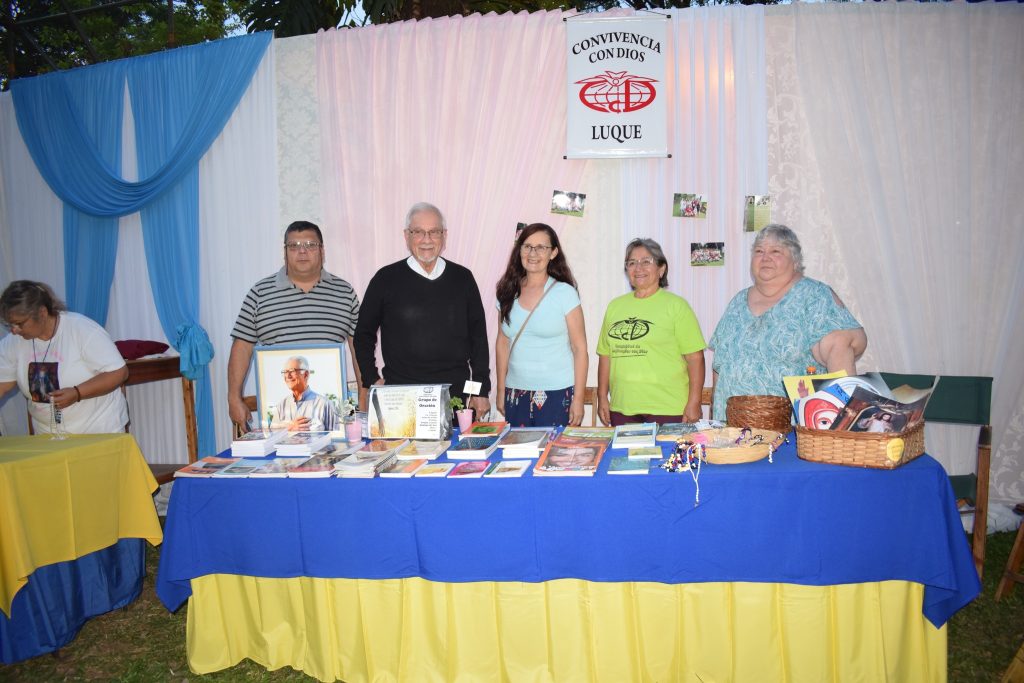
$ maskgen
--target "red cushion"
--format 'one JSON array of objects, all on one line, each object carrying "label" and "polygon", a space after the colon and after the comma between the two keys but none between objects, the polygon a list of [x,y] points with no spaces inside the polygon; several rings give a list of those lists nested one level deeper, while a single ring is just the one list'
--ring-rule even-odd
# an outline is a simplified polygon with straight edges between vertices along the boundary
[{"label": "red cushion", "polygon": [[149,355],[162,353],[169,349],[168,344],[160,342],[147,340],[119,340],[114,343],[125,360],[134,360]]}]

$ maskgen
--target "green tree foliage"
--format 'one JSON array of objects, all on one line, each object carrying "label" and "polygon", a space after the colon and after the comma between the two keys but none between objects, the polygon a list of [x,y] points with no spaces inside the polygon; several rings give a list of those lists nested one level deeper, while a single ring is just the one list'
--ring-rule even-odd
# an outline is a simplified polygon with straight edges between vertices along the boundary
[{"label": "green tree foliage", "polygon": [[0,86],[6,90],[11,78],[35,75],[58,69],[68,68],[155,52],[163,49],[215,40],[243,30],[240,16],[249,0],[173,0],[173,35],[169,18],[167,0],[146,0],[76,15],[77,21],[93,50],[66,16],[38,21],[31,20],[62,14],[66,5],[72,9],[86,9],[108,4],[110,0],[8,0],[3,6],[3,22],[0,32],[3,60],[0,70]]}]

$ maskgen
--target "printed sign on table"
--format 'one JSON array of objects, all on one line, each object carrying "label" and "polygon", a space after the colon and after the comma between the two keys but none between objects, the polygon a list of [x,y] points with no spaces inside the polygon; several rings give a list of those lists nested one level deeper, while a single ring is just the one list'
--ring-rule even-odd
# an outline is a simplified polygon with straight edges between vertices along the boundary
[{"label": "printed sign on table", "polygon": [[668,18],[662,15],[602,18],[572,17],[566,22],[567,44],[567,157],[572,158],[668,156],[665,63]]}]

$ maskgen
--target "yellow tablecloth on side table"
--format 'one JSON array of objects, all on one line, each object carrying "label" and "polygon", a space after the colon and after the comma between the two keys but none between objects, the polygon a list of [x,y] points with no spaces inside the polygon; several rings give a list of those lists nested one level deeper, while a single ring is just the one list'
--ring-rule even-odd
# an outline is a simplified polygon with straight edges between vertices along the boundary
[{"label": "yellow tablecloth on side table", "polygon": [[37,568],[54,563],[73,560],[112,545],[122,538],[142,538],[157,546],[163,539],[152,496],[157,485],[133,437],[128,434],[71,435],[64,440],[54,440],[48,435],[0,438],[0,610],[9,615],[14,596]]}]

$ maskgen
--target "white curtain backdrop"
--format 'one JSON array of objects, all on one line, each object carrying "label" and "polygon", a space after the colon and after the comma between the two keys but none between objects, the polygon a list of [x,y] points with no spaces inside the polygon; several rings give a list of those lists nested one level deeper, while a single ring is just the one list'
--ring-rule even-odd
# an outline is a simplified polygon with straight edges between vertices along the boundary
[{"label": "white curtain backdrop", "polygon": [[[1019,302],[1024,299],[1024,241],[1016,188],[1024,172],[1024,134],[1016,122],[1024,108],[1024,7],[1014,3],[994,4],[871,3],[863,5],[795,5],[780,9],[780,16],[792,21],[796,90],[793,94],[806,114],[808,138],[815,159],[839,257],[845,263],[850,285],[843,293],[869,332],[872,370],[994,376],[993,408],[994,442],[1002,445],[993,467],[994,487],[1009,499],[1024,499],[1020,452],[1024,359],[1016,342],[1024,331]],[[953,473],[971,472],[977,429],[928,427],[927,447]]]},{"label": "white curtain backdrop", "polygon": [[[1008,501],[1024,500],[1024,355],[1015,351],[1022,336],[1022,223],[1012,183],[1024,176],[1021,113],[1024,109],[1024,10],[1017,3],[830,3],[763,8],[719,7],[672,12],[672,154],[670,160],[564,160],[564,15],[557,12],[444,19],[340,31],[275,41],[246,96],[201,166],[202,318],[218,353],[211,365],[219,447],[226,447],[231,432],[224,409],[230,328],[248,286],[281,264],[280,232],[291,220],[310,219],[325,228],[328,268],[351,282],[361,295],[375,269],[406,254],[400,231],[408,205],[423,199],[438,204],[449,218],[449,257],[473,269],[494,325],[493,286],[506,261],[516,222],[545,221],[557,228],[580,284],[591,349],[607,302],[627,289],[621,268],[623,246],[632,236],[651,236],[663,243],[670,261],[671,288],[691,301],[708,336],[729,297],[748,284],[749,235],[741,232],[742,196],[769,191],[775,220],[791,225],[803,240],[808,274],[832,285],[867,328],[870,343],[860,368],[994,375],[993,498]],[[60,205],[39,177],[17,131],[9,94],[0,97],[0,280],[29,277],[63,288]],[[149,293],[136,216],[123,219],[109,327],[114,338],[161,338]],[[134,429],[151,461],[174,461],[184,456],[176,385],[167,383],[130,390]],[[953,474],[971,468],[970,434],[948,434],[928,428],[928,447]],[[672,193],[706,193],[710,214],[702,220],[671,218]],[[725,241],[725,267],[690,268],[689,242]],[[554,216],[548,209],[554,189],[587,193],[585,217]],[[25,430],[24,400],[14,396],[0,410],[9,434]]]}]

